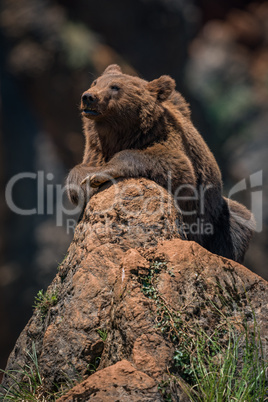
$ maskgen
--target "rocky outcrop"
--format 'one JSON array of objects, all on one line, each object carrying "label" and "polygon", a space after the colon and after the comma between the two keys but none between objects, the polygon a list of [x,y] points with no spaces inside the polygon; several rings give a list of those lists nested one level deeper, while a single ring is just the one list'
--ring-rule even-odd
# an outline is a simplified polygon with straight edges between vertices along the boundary
[{"label": "rocky outcrop", "polygon": [[[197,322],[208,333],[223,324],[228,316],[238,329],[246,317],[248,327],[253,326],[256,318],[264,344],[267,340],[268,326],[267,282],[237,263],[210,253],[194,242],[185,241],[180,233],[180,216],[169,194],[155,183],[144,179],[128,179],[111,186],[107,185],[93,197],[76,229],[73,241],[55,279],[47,290],[46,297],[39,302],[32,317],[20,336],[8,361],[7,370],[16,370],[31,364],[27,350],[31,350],[34,342],[40,375],[43,380],[42,391],[46,396],[55,389],[55,384],[61,384],[71,381],[78,383],[58,401],[163,401],[163,391],[158,387],[174,367],[174,351],[182,341],[184,328],[190,328]],[[6,375],[3,384],[9,386],[12,380]],[[17,381],[22,381],[22,372],[16,374]],[[182,390],[176,389],[178,395]]]}]

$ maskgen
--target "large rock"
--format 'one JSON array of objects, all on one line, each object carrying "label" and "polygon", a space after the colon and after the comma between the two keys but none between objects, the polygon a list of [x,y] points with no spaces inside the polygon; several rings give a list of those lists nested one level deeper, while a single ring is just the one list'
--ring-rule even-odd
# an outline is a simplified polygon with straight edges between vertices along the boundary
[{"label": "large rock", "polygon": [[154,402],[163,400],[162,399],[158,391],[157,383],[154,379],[143,372],[138,370],[127,360],[123,360],[115,364],[99,371],[94,374],[82,383],[73,388],[67,395],[62,397],[57,401],[68,401],[81,400],[85,401],[90,400],[107,401],[114,401],[118,400],[127,402],[132,401],[150,401]]},{"label": "large rock", "polygon": [[[120,181],[117,185],[107,186],[93,197],[76,229],[73,241],[55,279],[48,289],[48,294],[57,294],[57,304],[41,314],[40,309],[36,310],[18,340],[8,362],[6,370],[15,370],[30,363],[26,350],[31,350],[33,341],[36,348],[40,373],[44,379],[43,390],[52,391],[55,384],[64,383],[66,379],[81,382],[60,399],[60,401],[113,401],[163,401],[163,395],[157,388],[172,365],[176,343],[170,335],[173,329],[172,324],[168,333],[163,323],[164,311],[170,318],[170,323],[178,315],[190,325],[197,321],[205,329],[210,331],[228,316],[238,325],[247,317],[249,327],[254,324],[253,310],[260,326],[261,336],[266,343],[268,324],[267,282],[237,263],[210,253],[194,242],[184,241],[179,233],[180,217],[169,194],[155,183],[144,179],[129,179]],[[4,377],[4,385],[10,384],[10,378]],[[23,374],[16,374],[17,381],[21,380]]]}]

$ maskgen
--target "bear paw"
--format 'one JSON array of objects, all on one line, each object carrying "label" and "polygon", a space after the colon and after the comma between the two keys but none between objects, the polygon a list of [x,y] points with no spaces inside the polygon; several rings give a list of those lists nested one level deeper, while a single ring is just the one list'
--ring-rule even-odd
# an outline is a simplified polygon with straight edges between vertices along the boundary
[{"label": "bear paw", "polygon": [[85,184],[86,182],[90,182],[89,183],[92,188],[96,188],[100,186],[102,184],[113,179],[109,174],[100,172],[100,173],[91,174],[87,176],[82,180],[81,185]]}]

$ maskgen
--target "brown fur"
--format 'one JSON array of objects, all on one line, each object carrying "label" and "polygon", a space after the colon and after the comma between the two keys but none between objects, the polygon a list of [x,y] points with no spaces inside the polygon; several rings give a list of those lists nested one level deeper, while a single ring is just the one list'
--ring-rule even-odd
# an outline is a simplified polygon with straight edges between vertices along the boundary
[{"label": "brown fur", "polygon": [[[172,183],[171,190],[176,199],[176,190],[183,184],[192,186],[196,189],[209,187],[205,193],[205,208],[201,215],[199,201],[194,199],[192,190],[185,188],[179,192],[179,197],[186,196],[188,200],[176,200],[183,212],[197,209],[198,213],[193,216],[184,215],[184,222],[191,224],[201,217],[205,223],[212,223],[214,230],[214,234],[189,234],[188,239],[196,241],[212,252],[238,261],[242,261],[253,231],[253,223],[250,212],[241,205],[222,197],[222,186],[220,170],[210,150],[191,122],[189,108],[183,97],[175,89],[175,81],[168,76],[162,76],[154,81],[148,82],[139,78],[123,74],[117,64],[108,67],[105,71],[82,96],[81,106],[86,142],[83,161],[70,172],[67,181],[69,198],[74,204],[78,203],[78,192],[75,187],[90,197],[96,187],[107,181],[109,177],[146,177],[167,188],[170,177]],[[240,221],[237,216],[247,219],[247,225]],[[236,218],[229,213],[234,208]]]}]

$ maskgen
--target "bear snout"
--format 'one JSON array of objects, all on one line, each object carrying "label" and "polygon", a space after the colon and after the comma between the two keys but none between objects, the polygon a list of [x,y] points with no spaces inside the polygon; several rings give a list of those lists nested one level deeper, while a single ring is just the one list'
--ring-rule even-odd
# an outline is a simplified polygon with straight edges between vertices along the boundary
[{"label": "bear snout", "polygon": [[98,100],[97,96],[91,93],[87,92],[85,92],[82,96],[82,103],[87,106],[92,106],[96,104]]},{"label": "bear snout", "polygon": [[82,95],[81,102],[82,115],[88,118],[93,118],[100,115],[99,106],[98,108],[99,101],[98,97],[92,93],[88,92],[86,92]]}]

